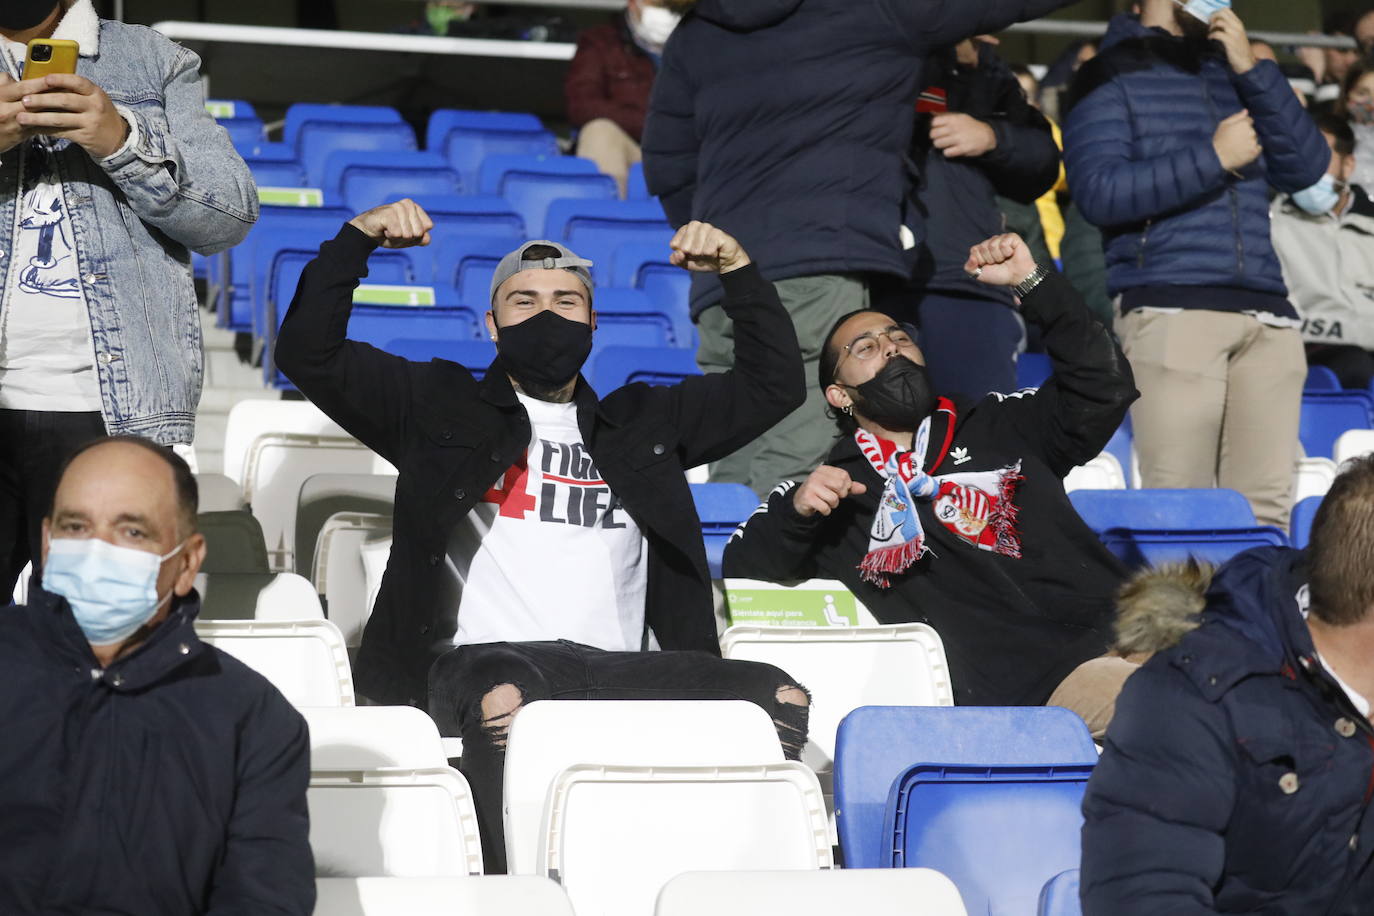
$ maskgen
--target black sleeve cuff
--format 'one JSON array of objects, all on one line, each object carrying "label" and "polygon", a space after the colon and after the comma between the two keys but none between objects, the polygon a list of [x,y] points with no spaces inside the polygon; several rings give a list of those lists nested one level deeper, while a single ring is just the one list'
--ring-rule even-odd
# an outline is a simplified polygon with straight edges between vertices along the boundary
[{"label": "black sleeve cuff", "polygon": [[371,253],[377,249],[379,243],[349,223],[345,223],[334,238],[324,243],[320,249],[320,257],[329,259],[342,269],[346,269],[355,276],[365,276],[367,272],[366,262]]},{"label": "black sleeve cuff", "polygon": [[756,263],[752,262],[745,266],[719,275],[727,306],[737,301],[776,296],[776,290],[762,275]]}]

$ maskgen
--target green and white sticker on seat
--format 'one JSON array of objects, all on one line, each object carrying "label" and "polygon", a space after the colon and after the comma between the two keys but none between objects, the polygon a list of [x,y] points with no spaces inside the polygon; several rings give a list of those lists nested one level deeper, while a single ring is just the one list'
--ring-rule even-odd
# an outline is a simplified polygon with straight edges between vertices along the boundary
[{"label": "green and white sticker on seat", "polygon": [[798,627],[847,627],[860,625],[859,605],[853,595],[840,583],[835,581],[813,580],[795,585],[788,585],[743,579],[728,579],[723,583],[730,625],[774,625]]},{"label": "green and white sticker on seat", "polygon": [[315,188],[291,187],[272,187],[258,186],[258,193],[260,204],[283,206],[308,207],[323,207],[323,189]]},{"label": "green and white sticker on seat", "polygon": [[369,284],[363,284],[355,289],[352,301],[356,304],[391,306],[411,306],[432,307],[436,305],[437,299],[435,288],[427,286]]},{"label": "green and white sticker on seat", "polygon": [[212,118],[219,119],[232,119],[236,117],[236,104],[232,101],[221,101],[213,100],[206,102],[206,109]]}]

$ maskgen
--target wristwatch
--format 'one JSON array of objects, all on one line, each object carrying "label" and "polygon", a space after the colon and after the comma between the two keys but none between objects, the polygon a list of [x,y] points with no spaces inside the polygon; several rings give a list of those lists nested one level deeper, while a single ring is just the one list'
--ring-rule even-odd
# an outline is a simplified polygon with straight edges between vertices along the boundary
[{"label": "wristwatch", "polygon": [[1018,298],[1023,299],[1034,290],[1049,275],[1050,270],[1043,265],[1037,264],[1031,274],[1022,281],[1011,288]]}]

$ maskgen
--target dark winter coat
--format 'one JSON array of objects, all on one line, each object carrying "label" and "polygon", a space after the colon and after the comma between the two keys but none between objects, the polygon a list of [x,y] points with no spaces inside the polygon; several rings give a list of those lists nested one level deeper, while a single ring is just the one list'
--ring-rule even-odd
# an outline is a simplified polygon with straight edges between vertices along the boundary
[{"label": "dark winter coat", "polygon": [[[1198,623],[1198,591],[1177,588],[1155,601],[1153,628],[1171,633],[1166,645],[1126,682],[1085,797],[1081,889],[1084,916],[1197,916],[1220,913],[1263,913],[1267,916],[1366,916],[1374,902],[1374,730],[1327,672],[1317,655],[1299,604],[1306,580],[1301,552],[1264,547],[1241,555],[1215,573]],[[1139,614],[1134,649],[1149,648],[1139,636]]]}]

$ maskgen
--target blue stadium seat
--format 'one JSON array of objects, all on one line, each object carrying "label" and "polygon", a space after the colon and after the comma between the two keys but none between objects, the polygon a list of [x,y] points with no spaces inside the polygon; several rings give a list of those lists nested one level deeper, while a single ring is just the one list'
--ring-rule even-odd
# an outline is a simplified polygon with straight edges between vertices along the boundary
[{"label": "blue stadium seat", "polygon": [[256,161],[277,162],[297,162],[297,154],[294,146],[283,142],[269,141],[265,139],[255,144],[251,149],[238,149],[250,166]]},{"label": "blue stadium seat", "polygon": [[481,379],[496,356],[495,345],[485,340],[442,340],[411,338],[400,338],[388,342],[381,348],[390,353],[414,361],[427,361],[438,358],[452,361],[467,368],[476,378]]},{"label": "blue stadium seat", "polygon": [[[495,195],[426,195],[414,198],[435,222],[431,245],[437,246],[450,236],[495,236],[516,238],[510,249],[526,236],[524,221],[505,199]],[[386,202],[393,202],[406,195],[395,194],[387,197]]]},{"label": "blue stadium seat", "polygon": [[1077,867],[1060,873],[1045,884],[1040,893],[1037,916],[1081,916],[1081,909],[1079,893],[1080,883],[1080,873]]},{"label": "blue stadium seat", "polygon": [[533,237],[550,238],[545,225],[545,217],[551,202],[560,199],[614,200],[619,197],[615,180],[598,172],[591,161],[570,157],[493,156],[483,162],[479,184],[482,192],[504,196],[523,218]]},{"label": "blue stadium seat", "polygon": [[462,189],[460,177],[442,158],[432,153],[418,152],[341,150],[332,153],[326,158],[323,185],[326,195],[333,195],[351,209],[360,212],[374,207],[387,200],[400,197],[449,196],[459,194]]},{"label": "blue stadium seat", "polygon": [[1304,391],[1341,391],[1342,387],[1338,377],[1334,371],[1327,367],[1318,365],[1309,365],[1304,387]]},{"label": "blue stadium seat", "polygon": [[1290,521],[1290,534],[1292,546],[1302,550],[1308,546],[1310,539],[1311,527],[1317,511],[1322,501],[1323,496],[1309,496],[1296,503],[1293,508]]},{"label": "blue stadium seat", "polygon": [[340,150],[377,151],[415,151],[417,146],[413,129],[403,121],[394,109],[365,106],[333,106],[297,104],[287,110],[283,141],[295,150],[296,157],[305,167],[313,186],[325,187],[325,166],[329,155]]},{"label": "blue stadium seat", "polygon": [[477,342],[477,321],[471,310],[460,307],[408,307],[355,305],[349,320],[348,339],[371,344],[386,349],[390,342],[397,339],[419,339],[438,345],[447,342]]},{"label": "blue stadium seat", "polygon": [[618,245],[612,256],[610,286],[642,289],[660,310],[672,317],[679,346],[694,346],[695,335],[690,316],[690,273],[670,263],[670,247],[658,240],[625,242]]},{"label": "blue stadium seat", "polygon": [[557,141],[553,134],[546,130],[538,118],[531,114],[440,109],[434,112],[428,124],[425,149],[443,155],[461,175],[468,186],[476,188],[481,164],[488,156],[504,154],[539,155],[555,156],[559,153]]},{"label": "blue stadium seat", "polygon": [[[206,101],[206,107],[218,121],[254,118],[259,117],[253,105],[249,101],[238,99],[212,99]],[[218,113],[221,109],[225,113]]]},{"label": "blue stadium seat", "polygon": [[646,183],[642,162],[636,162],[631,165],[628,175],[626,198],[630,200],[646,200],[651,198]]},{"label": "blue stadium seat", "polygon": [[218,125],[224,128],[229,135],[232,144],[241,154],[246,151],[251,151],[265,140],[264,127],[263,123],[256,116],[217,120]]},{"label": "blue stadium seat", "polygon": [[1332,457],[1335,440],[1346,430],[1374,428],[1374,396],[1367,392],[1353,391],[1304,391],[1299,436],[1308,457]]},{"label": "blue stadium seat", "polygon": [[562,241],[579,254],[596,262],[592,274],[601,282],[613,275],[614,254],[621,245],[630,242],[661,243],[666,247],[674,232],[666,221],[657,201],[633,201],[569,199],[552,201],[546,214],[545,231],[549,238]]},{"label": "blue stadium seat", "polygon": [[670,260],[671,250],[668,246],[658,244],[657,240],[647,241],[632,240],[620,244],[613,253],[609,286],[644,289],[644,281],[650,274],[661,271],[687,276],[688,271],[672,265]]},{"label": "blue stadium seat", "polygon": [[262,205],[259,219],[243,242],[226,253],[223,265],[212,259],[209,281],[224,287],[221,307],[217,307],[217,325],[238,332],[247,332],[253,329],[254,307],[262,278],[255,276],[255,251],[258,239],[277,230],[291,230],[303,245],[312,245],[316,249],[324,241],[333,237],[352,214],[342,208],[308,208]]},{"label": "blue stadium seat", "polygon": [[295,161],[255,160],[246,160],[255,182],[260,187],[306,187],[307,176],[303,167]]},{"label": "blue stadium seat", "polygon": [[593,297],[593,306],[596,312],[597,323],[595,341],[598,348],[615,345],[656,347],[665,346],[687,346],[686,342],[678,342],[673,318],[661,311],[643,291],[608,287],[597,289]]},{"label": "blue stadium seat", "polygon": [[724,547],[733,533],[759,506],[759,500],[756,494],[745,485],[731,483],[705,483],[689,485],[701,524],[709,571],[713,579],[722,578],[721,563]]},{"label": "blue stadium seat", "polygon": [[497,265],[503,256],[519,247],[525,239],[519,235],[494,235],[489,237],[459,236],[441,239],[434,255],[436,282],[453,286],[457,290],[458,302],[481,313],[490,308],[490,284]]},{"label": "blue stadium seat", "polygon": [[672,347],[636,347],[611,345],[600,349],[592,362],[589,379],[594,390],[602,397],[627,384],[642,382],[653,385],[667,385],[676,384],[686,378],[702,374],[691,350]]},{"label": "blue stadium seat", "polygon": [[919,763],[908,768],[892,783],[885,812],[884,835],[891,840],[890,867],[931,867],[954,881],[968,911],[975,913],[1033,913],[1045,882],[1080,863],[1081,800],[1094,764],[1011,765]]},{"label": "blue stadium seat", "polygon": [[1016,369],[1018,389],[1031,388],[1038,388],[1052,375],[1052,363],[1048,354],[1026,352],[1019,355]]},{"label": "blue stadium seat", "polygon": [[891,867],[892,844],[883,828],[888,797],[894,781],[913,764],[933,762],[949,765],[1022,766],[1096,764],[1098,754],[1087,727],[1075,713],[1060,707],[859,707],[843,719],[838,730],[834,774],[836,822],[846,868]]},{"label": "blue stadium seat", "polygon": [[1130,569],[1185,561],[1190,558],[1215,565],[1221,565],[1239,553],[1259,547],[1288,546],[1287,536],[1280,529],[1268,526],[1257,526],[1249,529],[1182,531],[1169,530],[1111,529],[1101,535],[1103,544]]},{"label": "blue stadium seat", "polygon": [[302,134],[318,125],[388,124],[403,123],[399,111],[388,106],[362,106],[337,104],[295,103],[286,110],[283,132],[283,141],[294,146]]}]

